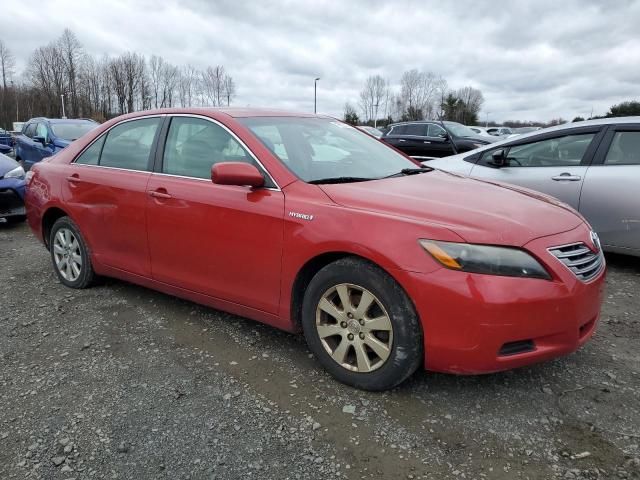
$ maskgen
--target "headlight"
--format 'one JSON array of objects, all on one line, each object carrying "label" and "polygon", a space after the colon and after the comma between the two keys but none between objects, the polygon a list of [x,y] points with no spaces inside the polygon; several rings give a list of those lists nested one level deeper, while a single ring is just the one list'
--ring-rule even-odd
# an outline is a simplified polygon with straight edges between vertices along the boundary
[{"label": "headlight", "polygon": [[539,262],[529,254],[523,250],[516,248],[458,243],[428,240],[419,240],[420,245],[437,261],[446,268],[474,273],[519,277],[535,278],[551,280],[551,276]]},{"label": "headlight", "polygon": [[4,175],[4,178],[15,178],[22,179],[25,177],[25,173],[24,169],[20,166],[17,167],[11,170]]}]

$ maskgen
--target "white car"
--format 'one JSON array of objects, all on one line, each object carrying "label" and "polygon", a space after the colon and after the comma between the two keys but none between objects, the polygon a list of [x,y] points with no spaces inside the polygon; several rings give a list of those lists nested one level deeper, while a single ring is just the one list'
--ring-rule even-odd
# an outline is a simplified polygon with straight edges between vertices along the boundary
[{"label": "white car", "polygon": [[[460,154],[424,162],[427,166],[492,182],[508,183],[539,191],[557,198],[580,212],[592,225],[600,237],[604,250],[640,256],[640,132],[640,117],[618,117],[565,124],[509,138]],[[495,215],[501,215],[501,205],[495,205]]]}]

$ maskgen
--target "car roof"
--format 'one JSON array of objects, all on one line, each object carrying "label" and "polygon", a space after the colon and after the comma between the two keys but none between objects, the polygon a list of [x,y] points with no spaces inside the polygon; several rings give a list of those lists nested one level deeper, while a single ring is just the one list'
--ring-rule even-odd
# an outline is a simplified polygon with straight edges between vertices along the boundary
[{"label": "car roof", "polygon": [[98,123],[93,120],[86,118],[70,118],[64,119],[56,118],[38,117],[34,117],[23,123],[40,122],[47,122],[55,124],[70,123],[85,122]]}]

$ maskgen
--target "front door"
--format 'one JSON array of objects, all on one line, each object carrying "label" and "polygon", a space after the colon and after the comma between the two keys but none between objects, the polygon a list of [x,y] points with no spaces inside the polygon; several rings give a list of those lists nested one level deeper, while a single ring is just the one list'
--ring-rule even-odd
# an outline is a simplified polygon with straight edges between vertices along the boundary
[{"label": "front door", "polygon": [[636,254],[640,249],[640,125],[619,125],[610,128],[594,160],[585,177],[579,209],[598,233],[603,245],[633,250]]},{"label": "front door", "polygon": [[284,194],[277,188],[253,189],[249,187],[218,185],[211,182],[211,168],[214,163],[228,161],[240,161],[252,163],[264,172],[252,156],[229,131],[214,121],[198,117],[178,116],[172,118],[167,134],[161,165],[151,176],[147,190],[148,234],[153,278],[159,281],[267,312],[278,313],[283,234]]},{"label": "front door", "polygon": [[[480,161],[472,168],[471,173],[473,177],[518,185],[545,193],[553,196],[577,209],[579,208],[580,194],[584,178],[595,147],[597,131],[577,132],[511,145],[485,151]],[[507,165],[498,168],[493,165],[493,153],[501,150]]]}]

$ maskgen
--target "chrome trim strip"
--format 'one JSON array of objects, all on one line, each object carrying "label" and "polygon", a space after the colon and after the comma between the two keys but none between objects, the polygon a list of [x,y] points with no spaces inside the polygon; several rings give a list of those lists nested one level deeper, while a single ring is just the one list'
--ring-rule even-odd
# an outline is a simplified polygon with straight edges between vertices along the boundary
[{"label": "chrome trim strip", "polygon": [[266,174],[276,187],[264,187],[265,190],[278,191],[282,191],[278,184],[270,173],[258,158],[236,134],[227,127],[215,119],[203,115],[193,114],[156,114],[144,115],[123,120],[113,125],[107,130],[97,137],[80,152],[75,157],[70,163],[86,166],[134,172],[143,172],[153,174],[171,176],[188,179],[206,181],[210,182],[212,180],[193,177],[169,174],[161,172],[156,172],[145,170],[137,170],[115,167],[77,163],[76,160],[89,148],[96,142],[111,131],[115,127],[128,122],[146,118],[181,117],[198,118],[209,121],[221,127],[231,135],[251,156]]},{"label": "chrome trim strip", "polygon": [[[146,172],[152,175],[165,176],[185,179],[189,180],[193,180],[200,181],[208,183],[213,183],[211,179],[207,179],[198,177],[193,177],[173,174],[169,174],[160,172]],[[255,190],[282,191],[278,188],[268,187],[260,187]]]}]

